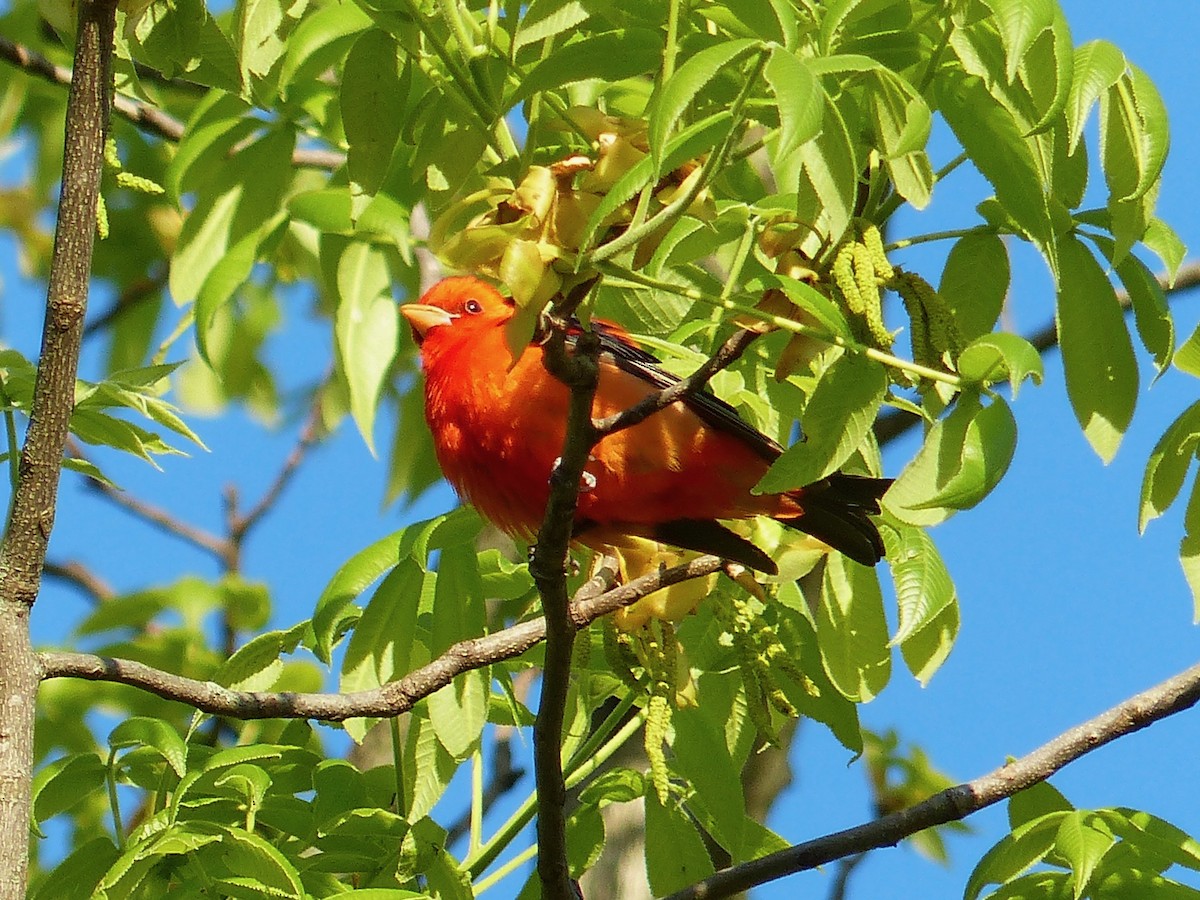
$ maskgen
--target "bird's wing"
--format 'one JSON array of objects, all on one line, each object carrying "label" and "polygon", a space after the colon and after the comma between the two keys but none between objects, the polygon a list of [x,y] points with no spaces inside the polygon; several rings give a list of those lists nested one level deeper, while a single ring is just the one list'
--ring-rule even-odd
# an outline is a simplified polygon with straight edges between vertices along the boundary
[{"label": "bird's wing", "polygon": [[[601,320],[592,320],[592,326],[600,341],[602,359],[608,359],[620,369],[637,377],[655,390],[661,390],[679,382],[680,378],[662,369],[660,359],[636,345],[621,326]],[[682,402],[707,425],[739,438],[761,458],[772,463],[783,451],[779,444],[746,422],[735,408],[705,388],[687,395]],[[574,328],[567,333],[569,340],[578,330]]]}]

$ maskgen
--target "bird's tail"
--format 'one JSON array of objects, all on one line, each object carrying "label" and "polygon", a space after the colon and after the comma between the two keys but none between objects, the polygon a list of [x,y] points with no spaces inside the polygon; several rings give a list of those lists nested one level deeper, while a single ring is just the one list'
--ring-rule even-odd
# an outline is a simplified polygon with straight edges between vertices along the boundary
[{"label": "bird's tail", "polygon": [[874,566],[884,555],[884,544],[877,526],[869,516],[880,514],[880,500],[892,483],[892,479],[848,474],[838,472],[789,494],[799,508],[795,515],[778,515],[778,521],[817,538],[859,563]]}]

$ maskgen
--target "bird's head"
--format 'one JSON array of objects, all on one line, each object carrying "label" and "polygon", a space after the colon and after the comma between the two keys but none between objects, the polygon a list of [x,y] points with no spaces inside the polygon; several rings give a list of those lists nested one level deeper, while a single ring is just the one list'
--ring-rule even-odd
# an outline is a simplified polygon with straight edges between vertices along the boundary
[{"label": "bird's head", "polygon": [[423,346],[426,340],[441,343],[459,337],[464,338],[484,330],[502,327],[514,314],[513,302],[503,296],[492,286],[477,278],[469,276],[458,276],[441,280],[426,292],[418,302],[403,304],[399,309],[411,326],[416,342]]}]

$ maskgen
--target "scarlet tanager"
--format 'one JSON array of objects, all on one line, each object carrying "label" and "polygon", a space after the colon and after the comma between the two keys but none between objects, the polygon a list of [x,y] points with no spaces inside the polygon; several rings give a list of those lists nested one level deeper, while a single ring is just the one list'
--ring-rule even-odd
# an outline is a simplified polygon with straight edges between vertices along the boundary
[{"label": "scarlet tanager", "polygon": [[[883,556],[883,542],[872,519],[891,480],[837,473],[806,486],[780,494],[756,494],[751,491],[783,448],[751,426],[731,406],[705,390],[674,403],[633,427],[607,435],[594,447],[581,485],[573,534],[576,541],[599,550],[619,545],[631,538],[641,538],[721,557],[773,575],[778,569],[768,554],[717,521],[764,515],[813,536],[864,565],[873,565]],[[541,524],[549,495],[550,477],[563,448],[570,390],[543,367],[543,346],[535,339],[515,362],[504,331],[516,308],[492,286],[474,277],[451,277],[433,286],[418,302],[400,306],[419,344],[425,375],[425,410],[440,468],[459,494],[497,527],[530,540]],[[615,324],[593,320],[601,345],[593,417],[603,417],[622,411],[677,380]]]}]

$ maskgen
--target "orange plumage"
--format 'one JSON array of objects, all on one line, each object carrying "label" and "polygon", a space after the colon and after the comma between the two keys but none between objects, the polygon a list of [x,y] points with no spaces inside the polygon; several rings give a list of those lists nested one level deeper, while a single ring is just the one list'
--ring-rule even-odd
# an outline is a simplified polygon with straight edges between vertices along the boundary
[{"label": "orange plumage", "polygon": [[[878,513],[878,499],[891,481],[837,473],[813,485],[783,494],[757,495],[750,492],[782,448],[746,424],[731,407],[706,392],[673,404],[636,426],[605,437],[594,447],[578,500],[575,538],[592,547],[606,547],[629,535],[719,555],[771,573],[775,568],[768,556],[715,521],[766,515],[815,536],[868,565],[882,556],[882,542],[869,514]],[[542,347],[534,341],[514,363],[504,328],[515,312],[512,302],[478,278],[458,277],[440,281],[417,302],[400,307],[419,342],[426,379],[426,414],[440,465],[449,482],[490,521],[509,533],[530,539],[541,523],[549,493],[549,477],[563,447],[569,389],[544,369]],[[623,410],[676,379],[665,373],[615,325],[596,322],[603,344],[593,415],[600,418]]]}]

